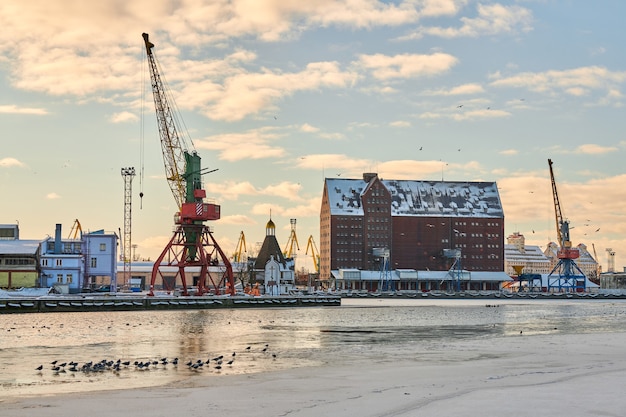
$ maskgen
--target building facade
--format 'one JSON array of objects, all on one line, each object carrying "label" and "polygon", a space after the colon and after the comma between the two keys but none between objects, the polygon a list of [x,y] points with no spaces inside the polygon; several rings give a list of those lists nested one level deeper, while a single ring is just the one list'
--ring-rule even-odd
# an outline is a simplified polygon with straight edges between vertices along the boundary
[{"label": "building facade", "polygon": [[252,265],[251,272],[251,276],[249,284],[257,284],[262,285],[265,294],[276,295],[287,294],[296,289],[295,284],[295,262],[293,258],[286,258],[279,245],[275,235],[276,228],[274,222],[270,219],[266,226],[266,235],[256,258],[249,258],[249,261]]},{"label": "building facade", "polygon": [[40,241],[36,240],[19,240],[19,226],[16,224],[4,224],[0,226],[0,288],[12,289],[24,287],[29,288],[39,286],[39,266],[38,261],[40,253]]},{"label": "building facade", "polygon": [[496,184],[492,182],[461,182],[394,180],[381,180],[376,173],[364,173],[362,179],[349,179],[329,178],[325,180],[320,213],[320,279],[329,280],[332,270],[342,269],[377,270],[382,268],[381,257],[377,254],[389,252],[389,269],[447,270],[460,261],[464,270],[504,271],[504,215]]},{"label": "building facade", "polygon": [[113,233],[106,233],[102,231],[83,233],[77,239],[61,238],[61,225],[57,223],[54,238],[49,237],[42,242],[42,248],[40,257],[41,287],[56,287],[64,292],[79,292],[94,289],[99,286],[110,286],[112,291],[116,291],[117,277],[117,235]]}]

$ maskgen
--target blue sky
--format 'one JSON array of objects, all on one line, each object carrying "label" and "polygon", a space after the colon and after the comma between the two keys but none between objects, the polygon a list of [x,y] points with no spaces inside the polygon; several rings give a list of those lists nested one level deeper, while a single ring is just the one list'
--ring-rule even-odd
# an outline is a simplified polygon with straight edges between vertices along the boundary
[{"label": "blue sky", "polygon": [[222,219],[212,224],[216,238],[227,254],[233,251],[242,230],[250,253],[263,239],[271,211],[280,245],[285,246],[290,233],[290,219],[296,217],[300,267],[310,268],[305,249],[310,234],[319,245],[319,215],[324,177],[360,178],[363,172],[378,172],[383,179],[437,179],[497,181],[504,208],[507,234],[520,231],[530,244],[544,246],[557,238],[547,158],[552,158],[563,214],[570,221],[572,242],[595,246],[599,260],[607,268],[606,247],[615,250],[618,270],[626,263],[625,175],[626,127],[626,59],[624,55],[626,3],[619,1],[521,1],[421,0],[386,2],[372,0],[318,1],[255,0],[105,1],[93,3],[62,0],[4,1],[0,3],[0,118],[3,139],[0,157],[1,224],[19,221],[22,238],[37,239],[54,234],[54,225],[61,222],[67,235],[75,218],[88,230],[123,228],[123,181],[120,168],[131,166],[144,173],[133,180],[133,239],[138,256],[156,258],[171,235],[175,202],[166,183],[141,33],[147,32],[194,146],[203,159],[203,166],[219,170],[204,177],[208,196],[222,206]]}]

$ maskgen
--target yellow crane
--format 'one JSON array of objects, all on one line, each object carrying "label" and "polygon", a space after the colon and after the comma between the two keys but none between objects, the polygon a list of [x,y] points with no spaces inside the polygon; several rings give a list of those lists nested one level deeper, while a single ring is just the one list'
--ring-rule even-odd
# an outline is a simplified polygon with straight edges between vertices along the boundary
[{"label": "yellow crane", "polygon": [[82,236],[83,231],[80,223],[78,219],[75,219],[75,220],[69,234],[68,239],[80,239]]},{"label": "yellow crane", "polygon": [[242,254],[247,251],[246,244],[245,235],[243,231],[241,231],[239,239],[233,256],[233,260],[235,263],[243,261],[242,260]]},{"label": "yellow crane", "polygon": [[313,235],[311,235],[308,240],[305,255],[308,255],[309,249],[310,247],[311,251],[311,254],[315,268],[316,273],[319,273],[320,265],[320,259],[319,252],[313,239]]},{"label": "yellow crane", "polygon": [[283,253],[286,258],[292,258],[295,253],[294,247],[300,250],[297,238],[296,231],[296,219],[290,219],[291,227],[291,232],[287,244]]}]

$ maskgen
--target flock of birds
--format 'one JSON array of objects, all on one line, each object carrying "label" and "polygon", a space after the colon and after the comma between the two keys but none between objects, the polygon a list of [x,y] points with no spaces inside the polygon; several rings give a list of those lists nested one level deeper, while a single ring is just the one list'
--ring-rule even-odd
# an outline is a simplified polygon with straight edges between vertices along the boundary
[{"label": "flock of birds", "polygon": [[[231,367],[235,362],[237,355],[236,351],[228,356],[221,355],[205,359],[189,360],[184,363],[180,361],[178,357],[171,359],[164,357],[158,360],[134,361],[118,359],[114,360],[103,359],[99,361],[90,361],[80,364],[74,361],[63,362],[59,360],[50,361],[50,369],[54,374],[83,372],[84,373],[111,372],[118,373],[123,370],[127,370],[132,369],[140,371],[146,371],[152,369],[166,369],[168,365],[178,368],[179,364],[186,366],[189,370],[196,371],[200,371],[204,369],[212,369],[219,373],[224,366]],[[269,353],[269,344],[265,344],[260,351],[264,356],[270,357],[275,360],[277,357],[276,353]],[[34,369],[41,374],[46,367],[42,364]],[[247,346],[244,351],[247,353],[252,351],[252,346]]]}]

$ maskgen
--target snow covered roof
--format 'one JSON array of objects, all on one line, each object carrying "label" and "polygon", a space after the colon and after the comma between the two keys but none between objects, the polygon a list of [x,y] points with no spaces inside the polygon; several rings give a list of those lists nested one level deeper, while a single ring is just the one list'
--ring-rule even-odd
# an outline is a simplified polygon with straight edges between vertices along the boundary
[{"label": "snow covered roof", "polygon": [[41,241],[39,240],[0,240],[0,254],[5,255],[35,255],[39,248]]},{"label": "snow covered roof", "polygon": [[[492,182],[419,181],[415,180],[381,180],[382,184],[391,192],[391,216],[479,217],[488,218],[503,218],[504,215],[496,183]],[[369,183],[361,179],[350,179],[326,178],[326,185],[331,215],[363,215],[361,196]]]}]

